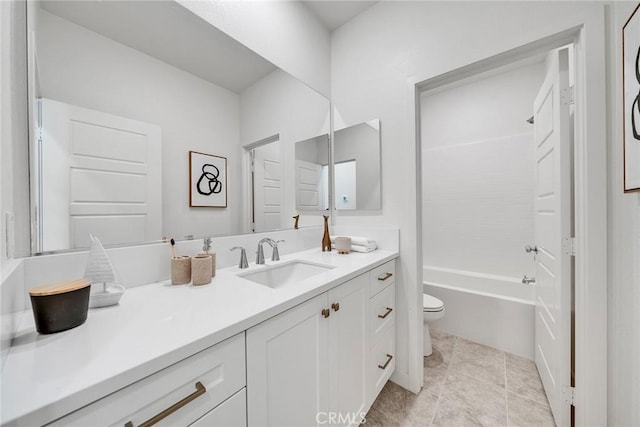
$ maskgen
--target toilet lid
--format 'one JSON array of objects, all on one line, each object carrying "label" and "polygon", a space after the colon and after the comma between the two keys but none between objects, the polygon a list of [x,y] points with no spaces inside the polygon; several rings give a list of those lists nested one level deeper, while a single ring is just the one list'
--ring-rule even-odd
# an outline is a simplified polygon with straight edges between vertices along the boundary
[{"label": "toilet lid", "polygon": [[427,311],[431,312],[436,311],[441,311],[444,307],[444,305],[442,301],[437,298],[434,297],[427,294],[423,294],[423,311]]}]

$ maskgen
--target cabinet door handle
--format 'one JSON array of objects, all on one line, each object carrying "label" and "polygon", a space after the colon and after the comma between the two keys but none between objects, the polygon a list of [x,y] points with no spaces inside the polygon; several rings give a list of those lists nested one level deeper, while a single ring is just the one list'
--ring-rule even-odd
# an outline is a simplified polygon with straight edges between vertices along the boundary
[{"label": "cabinet door handle", "polygon": [[[192,393],[156,415],[148,420],[142,423],[139,427],[150,427],[159,422],[165,418],[183,407],[200,396],[206,393],[206,388],[199,380],[195,385],[196,391]],[[130,421],[125,424],[125,427],[132,427],[134,426],[132,421]]]},{"label": "cabinet door handle", "polygon": [[337,312],[340,308],[340,304],[338,303],[332,303],[332,306],[331,306],[333,310]]},{"label": "cabinet door handle", "polygon": [[330,315],[330,310],[328,309],[323,309],[321,313],[324,318],[328,318]]},{"label": "cabinet door handle", "polygon": [[380,281],[384,281],[388,279],[393,276],[393,274],[388,272],[383,275],[377,277],[379,278],[376,278]]},{"label": "cabinet door handle", "polygon": [[385,319],[393,310],[393,308],[387,307],[386,308],[387,312],[382,315],[379,314],[378,317],[382,319]]},{"label": "cabinet door handle", "polygon": [[389,354],[387,354],[387,359],[384,365],[378,365],[378,369],[379,368],[383,370],[386,369],[389,364],[393,358],[393,356]]}]

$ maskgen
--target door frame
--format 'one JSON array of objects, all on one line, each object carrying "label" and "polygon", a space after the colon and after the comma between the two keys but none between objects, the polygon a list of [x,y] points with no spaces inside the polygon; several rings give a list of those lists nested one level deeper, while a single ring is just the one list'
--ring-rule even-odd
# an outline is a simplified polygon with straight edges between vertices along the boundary
[{"label": "door frame", "polygon": [[[603,5],[596,5],[579,16],[567,18],[529,42],[478,61],[435,75],[418,75],[408,79],[408,109],[413,118],[409,135],[415,137],[416,163],[416,231],[418,236],[422,235],[422,158],[420,120],[420,96],[425,91],[572,43],[575,47],[575,151],[574,156],[575,220],[575,376],[575,425],[607,425],[607,306],[601,302],[607,301],[607,163],[605,51],[605,17]],[[416,306],[410,311],[414,318],[410,322],[410,385],[413,390],[422,379],[422,311],[420,307],[422,299],[422,239],[417,239],[416,246],[417,267],[415,296]]]},{"label": "door frame", "polygon": [[[251,209],[253,209],[253,203],[254,199],[253,192],[253,179],[248,177],[251,171],[252,161],[252,151],[256,148],[274,142],[281,141],[279,132],[278,133],[262,139],[245,145],[242,147],[243,151],[242,172],[243,194],[243,202],[242,217],[243,233],[254,233],[252,226],[252,218]],[[282,145],[280,149],[282,156]]]}]

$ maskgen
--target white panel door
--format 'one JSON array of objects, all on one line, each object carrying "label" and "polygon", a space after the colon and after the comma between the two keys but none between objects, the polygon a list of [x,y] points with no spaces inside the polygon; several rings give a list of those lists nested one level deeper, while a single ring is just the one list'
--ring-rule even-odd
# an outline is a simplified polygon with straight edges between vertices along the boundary
[{"label": "white panel door", "polygon": [[568,49],[564,48],[550,53],[547,62],[547,75],[534,102],[535,180],[535,236],[537,249],[536,264],[535,361],[557,425],[570,425],[570,405],[563,396],[570,384],[571,354],[571,292],[572,271],[570,255],[563,248],[563,239],[571,237],[571,149],[568,93],[569,87],[569,58]]},{"label": "white panel door", "polygon": [[281,215],[283,196],[283,188],[282,177],[283,173],[282,166],[280,145],[279,140],[271,143],[255,148],[254,153],[254,231],[259,232],[279,229],[282,228],[281,221]]},{"label": "white panel door", "polygon": [[88,232],[97,235],[104,244],[131,243],[162,238],[161,129],[157,126],[142,122],[47,99],[41,99],[41,142],[39,156],[41,175],[40,193],[38,197],[42,220],[39,228],[42,240],[39,250],[46,251],[90,246]]},{"label": "white panel door", "polygon": [[322,202],[324,199],[322,177],[322,166],[317,164],[301,160],[296,160],[296,209],[299,211],[317,211],[322,210]]},{"label": "white panel door", "polygon": [[330,378],[329,408],[332,413],[340,414],[344,417],[331,425],[345,425],[344,423],[360,421],[358,415],[364,411],[367,400],[367,390],[366,386],[367,370],[368,327],[367,325],[369,305],[369,278],[368,273],[357,277],[338,287],[328,291],[328,302],[331,308],[329,327],[330,363],[329,362]]},{"label": "white panel door", "polygon": [[247,352],[247,401],[249,426],[308,426],[319,425],[316,417],[319,412],[327,414],[329,389],[328,346],[329,318],[325,318],[321,313],[327,306],[327,294],[325,293],[272,318],[248,330],[246,334]]}]

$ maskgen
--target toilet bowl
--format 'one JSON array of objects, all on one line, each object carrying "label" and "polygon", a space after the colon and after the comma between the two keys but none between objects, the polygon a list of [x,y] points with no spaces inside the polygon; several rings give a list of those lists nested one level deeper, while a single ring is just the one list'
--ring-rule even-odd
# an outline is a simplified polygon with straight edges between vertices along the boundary
[{"label": "toilet bowl", "polygon": [[429,323],[440,319],[445,315],[445,310],[443,302],[437,298],[434,297],[427,294],[423,294],[423,319],[424,327],[423,325],[424,337],[423,341],[424,347],[424,356],[428,356],[432,354],[433,349],[432,348],[431,337],[429,329]]}]

